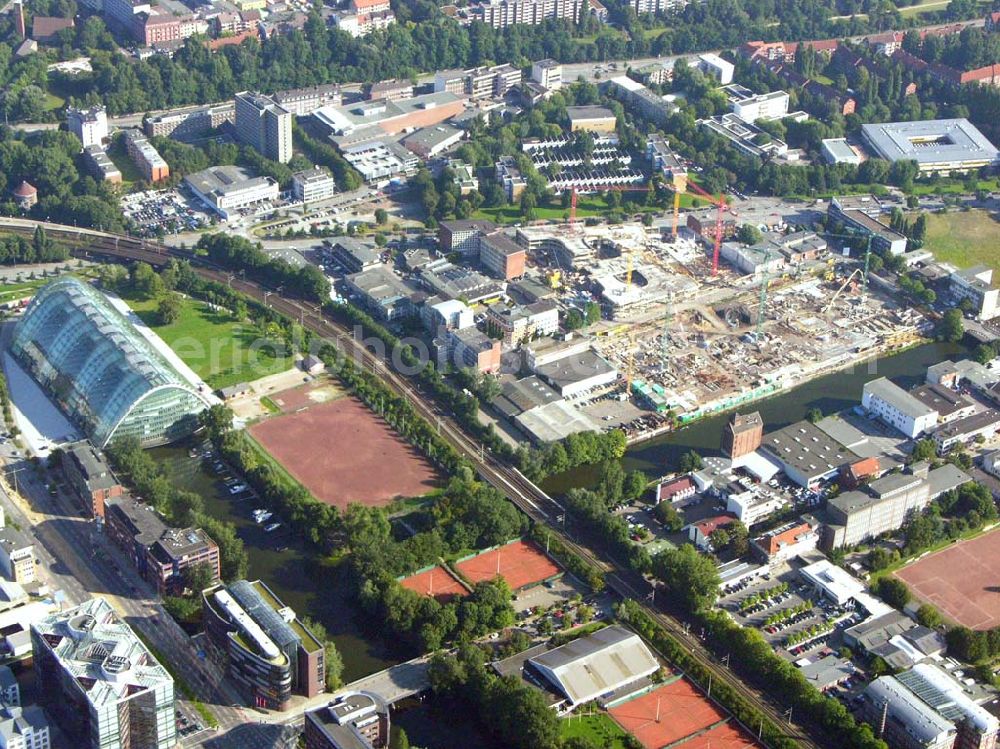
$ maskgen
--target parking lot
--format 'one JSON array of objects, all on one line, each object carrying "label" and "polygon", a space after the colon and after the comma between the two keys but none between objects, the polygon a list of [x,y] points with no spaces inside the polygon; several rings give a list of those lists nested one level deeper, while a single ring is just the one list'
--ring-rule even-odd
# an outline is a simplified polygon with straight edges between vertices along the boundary
[{"label": "parking lot", "polygon": [[212,217],[199,206],[186,198],[176,189],[168,190],[152,190],[124,195],[121,199],[121,206],[124,216],[135,225],[136,232],[141,236],[154,236],[160,233],[167,234],[190,231],[195,231],[212,223]]}]

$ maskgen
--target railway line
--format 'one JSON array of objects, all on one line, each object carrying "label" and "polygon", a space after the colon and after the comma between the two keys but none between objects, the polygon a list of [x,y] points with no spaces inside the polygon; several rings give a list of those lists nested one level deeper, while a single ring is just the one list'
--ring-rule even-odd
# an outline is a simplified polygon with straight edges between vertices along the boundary
[{"label": "railway line", "polygon": [[[167,247],[145,240],[93,230],[22,219],[0,218],[0,230],[31,235],[40,224],[51,237],[73,245],[75,256],[88,258],[93,256],[145,262],[160,267],[172,259],[190,260],[196,272],[204,278],[225,284],[300,322],[304,327],[333,345],[343,355],[376,374],[396,392],[406,398],[414,409],[431,424],[438,425],[439,432],[467,459],[477,467],[482,477],[502,492],[521,510],[535,521],[548,525],[569,549],[604,573],[607,586],[618,595],[636,600],[657,623],[688,649],[690,657],[746,700],[757,707],[777,725],[788,728],[787,736],[809,749],[819,749],[819,745],[801,727],[786,720],[787,708],[766,694],[748,686],[714,656],[683,623],[649,602],[654,587],[640,575],[611,560],[604,558],[560,531],[565,509],[516,469],[502,462],[472,439],[446,414],[441,412],[412,382],[400,375],[354,337],[350,331],[323,315],[317,306],[304,301],[286,298],[260,285],[229,273],[192,252]],[[747,726],[753,733],[757,726]]]}]

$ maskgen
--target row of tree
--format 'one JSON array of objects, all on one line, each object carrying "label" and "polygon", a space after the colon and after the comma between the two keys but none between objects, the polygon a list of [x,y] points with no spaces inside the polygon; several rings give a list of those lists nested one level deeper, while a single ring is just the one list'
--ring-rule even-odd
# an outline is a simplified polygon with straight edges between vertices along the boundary
[{"label": "row of tree", "polygon": [[616,429],[605,432],[584,432],[572,434],[561,440],[534,447],[523,447],[518,449],[516,459],[519,468],[527,477],[536,482],[579,466],[603,463],[617,463],[624,455],[628,444],[624,432]]}]

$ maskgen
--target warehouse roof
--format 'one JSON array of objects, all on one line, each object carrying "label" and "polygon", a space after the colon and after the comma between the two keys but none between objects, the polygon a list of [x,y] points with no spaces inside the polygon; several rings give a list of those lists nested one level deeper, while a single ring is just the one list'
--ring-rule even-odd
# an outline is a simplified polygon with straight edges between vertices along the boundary
[{"label": "warehouse roof", "polygon": [[562,358],[537,368],[536,372],[555,387],[560,390],[566,386],[604,374],[610,374],[616,370],[613,366],[590,348],[582,352]]},{"label": "warehouse roof", "polygon": [[575,121],[590,120],[615,118],[614,112],[609,108],[598,106],[570,106],[565,109],[571,122]]},{"label": "warehouse roof", "polygon": [[762,445],[763,449],[782,463],[808,476],[823,475],[838,468],[844,464],[856,461],[859,456],[836,441],[816,426],[807,421],[801,421],[765,435]]}]

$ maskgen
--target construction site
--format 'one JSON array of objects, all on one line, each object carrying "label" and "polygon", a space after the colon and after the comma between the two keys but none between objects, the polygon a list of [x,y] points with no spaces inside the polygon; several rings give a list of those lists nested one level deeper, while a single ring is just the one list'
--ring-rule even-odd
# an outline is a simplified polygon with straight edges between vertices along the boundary
[{"label": "construction site", "polygon": [[[591,300],[601,303],[605,318],[591,328],[593,349],[620,372],[618,384],[602,393],[591,393],[576,402],[578,410],[594,419],[623,427],[634,442],[674,426],[759,399],[824,373],[906,346],[927,332],[930,324],[919,312],[866,285],[863,257],[846,257],[812,232],[766,234],[760,243],[745,247],[723,235],[716,243],[710,218],[702,234],[685,226],[656,229],[639,224],[519,230],[530,239],[533,258],[540,267],[559,274],[563,302]],[[595,398],[613,389],[620,400]]]}]

